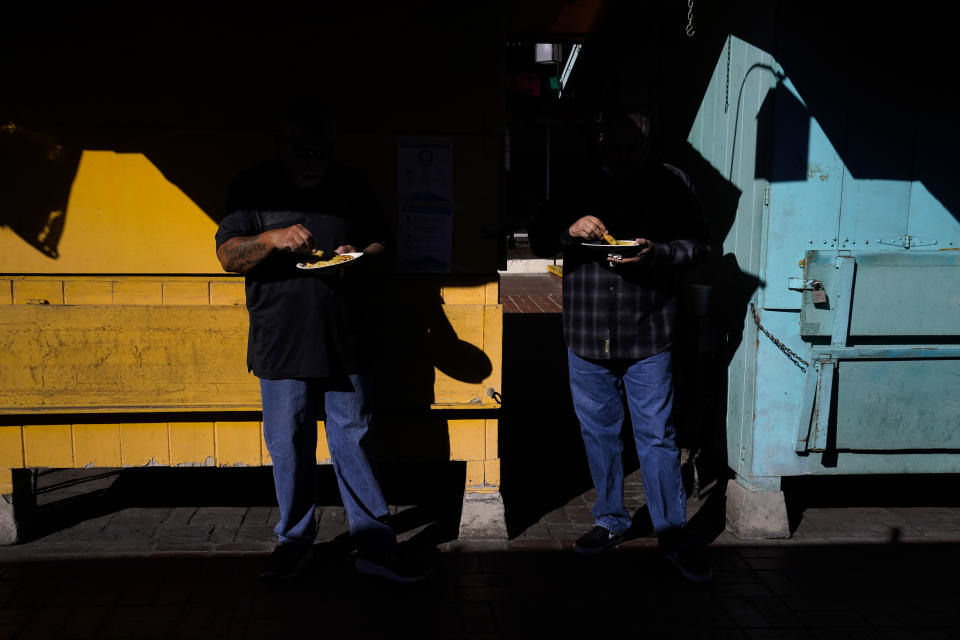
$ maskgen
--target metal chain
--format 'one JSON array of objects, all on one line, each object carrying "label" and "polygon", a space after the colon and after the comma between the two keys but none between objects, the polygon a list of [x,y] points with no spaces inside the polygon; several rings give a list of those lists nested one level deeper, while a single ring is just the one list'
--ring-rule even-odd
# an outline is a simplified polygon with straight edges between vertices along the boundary
[{"label": "metal chain", "polygon": [[753,318],[758,329],[763,333],[795,364],[805,373],[810,364],[775,337],[765,328],[761,324],[753,302],[751,302],[750,307]]},{"label": "metal chain", "polygon": [[727,42],[727,51],[726,74],[725,103],[724,113],[728,113],[729,103],[729,92],[730,74],[731,52],[731,36],[728,35]]},{"label": "metal chain", "polygon": [[695,34],[695,30],[693,26],[693,14],[694,0],[688,0],[688,23],[686,29],[686,35],[689,37],[693,37]]}]

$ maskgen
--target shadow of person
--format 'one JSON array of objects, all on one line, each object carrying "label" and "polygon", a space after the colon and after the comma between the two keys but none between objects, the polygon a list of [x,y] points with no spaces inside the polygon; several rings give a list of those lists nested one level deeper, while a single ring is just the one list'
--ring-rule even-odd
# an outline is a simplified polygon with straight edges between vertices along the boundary
[{"label": "shadow of person", "polygon": [[563,337],[561,315],[557,313],[513,314],[504,315],[503,344],[503,405],[500,425],[501,478],[508,536],[514,538],[537,523],[547,514],[593,488],[580,432],[579,423],[574,412],[567,374],[567,352]]},{"label": "shadow of person", "polygon": [[[377,396],[382,408],[388,410],[427,410],[435,403],[465,403],[480,401],[479,391],[470,397],[469,385],[478,385],[493,372],[492,362],[480,347],[460,338],[447,316],[440,283],[435,277],[399,274],[385,274],[371,283],[370,293],[364,308],[366,327],[377,386]],[[449,392],[454,397],[436,397],[437,370],[454,382]],[[468,319],[472,329],[482,327],[482,314]],[[483,314],[478,305],[473,311]]]},{"label": "shadow of person", "polygon": [[[691,300],[681,300],[678,333],[681,338],[675,345],[674,375],[675,389],[675,414],[679,446],[690,451],[684,470],[684,483],[689,496],[706,500],[696,515],[698,529],[715,537],[723,530],[724,522],[723,497],[727,481],[732,475],[727,456],[728,371],[742,342],[750,299],[763,282],[758,278],[741,270],[735,254],[729,253],[712,260],[709,266],[709,298],[707,303],[694,310]],[[712,518],[719,520],[705,523]]]},{"label": "shadow of person", "polygon": [[[437,276],[395,273],[386,268],[369,279],[363,314],[372,366],[376,404],[375,422],[370,435],[371,450],[378,463],[388,504],[413,506],[394,517],[398,533],[421,529],[414,537],[419,543],[448,541],[457,538],[466,471],[464,461],[451,460],[452,420],[492,417],[482,410],[446,408],[442,405],[478,404],[484,400],[481,383],[493,373],[493,362],[475,342],[483,329],[483,305],[446,305],[442,295],[442,282]],[[471,341],[460,338],[448,313],[470,334]]]},{"label": "shadow of person", "polygon": [[79,167],[82,149],[64,144],[51,132],[24,128],[13,124],[0,126],[0,227],[8,227],[22,239],[48,257],[55,259],[59,257],[58,245],[64,228],[70,192]]}]

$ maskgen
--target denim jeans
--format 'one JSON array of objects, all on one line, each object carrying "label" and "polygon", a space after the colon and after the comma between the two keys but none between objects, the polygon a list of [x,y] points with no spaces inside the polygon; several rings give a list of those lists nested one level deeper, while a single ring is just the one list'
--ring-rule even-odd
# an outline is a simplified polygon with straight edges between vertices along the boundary
[{"label": "denim jeans", "polygon": [[336,383],[323,379],[290,379],[278,380],[260,379],[263,414],[264,438],[272,459],[276,494],[280,511],[280,520],[275,529],[281,544],[288,543],[312,544],[316,534],[315,513],[317,484],[316,469],[317,423],[321,410],[325,410],[325,429],[333,466],[349,523],[350,531],[361,551],[376,553],[388,550],[397,544],[394,532],[386,521],[388,509],[364,443],[371,417],[367,386],[363,376],[351,375]]},{"label": "denim jeans", "polygon": [[629,528],[631,519],[623,504],[623,470],[621,433],[624,420],[624,396],[629,409],[647,504],[657,534],[686,526],[686,497],[682,482],[679,450],[676,445],[672,411],[672,355],[669,350],[644,359],[633,361],[608,361],[586,360],[568,350],[569,379],[574,407],[579,420],[590,471],[597,493],[597,500],[593,509],[594,523],[618,534]]}]

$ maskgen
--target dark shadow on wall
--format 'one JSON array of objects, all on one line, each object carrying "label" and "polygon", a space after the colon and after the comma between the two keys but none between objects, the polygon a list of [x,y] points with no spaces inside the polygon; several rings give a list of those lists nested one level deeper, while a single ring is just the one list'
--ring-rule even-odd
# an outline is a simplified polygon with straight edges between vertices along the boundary
[{"label": "dark shadow on wall", "polygon": [[47,132],[26,129],[12,124],[0,125],[0,228],[7,227],[40,252],[53,259],[59,257],[58,245],[66,222],[67,205],[71,188],[79,166],[82,151],[76,147],[65,146],[54,136]]},{"label": "dark shadow on wall", "polygon": [[[810,115],[804,106],[786,87],[782,82],[778,82],[776,88],[768,92],[757,115],[757,139],[755,155],[755,177],[775,182],[782,181],[805,181],[808,177],[808,159],[810,124]],[[731,165],[733,161],[731,152]]]},{"label": "dark shadow on wall", "polygon": [[[74,153],[97,150],[144,154],[151,163],[215,222],[220,221],[229,178],[258,160],[271,141],[265,134],[290,96],[310,91],[325,95],[341,109],[343,132],[363,139],[360,154],[381,174],[375,185],[385,197],[396,198],[395,139],[397,135],[489,138],[489,147],[495,149],[503,129],[498,110],[500,14],[488,7],[427,0],[410,4],[377,3],[374,21],[368,7],[347,3],[297,7],[261,6],[251,18],[240,12],[194,6],[188,13],[156,13],[148,20],[115,20],[125,10],[107,5],[51,12],[27,3],[12,7],[0,26],[0,58],[7,60],[3,94],[0,98],[0,126],[10,123],[60,136],[64,149]],[[18,207],[12,213],[5,192],[0,192],[0,222],[34,243],[51,210],[64,209],[66,193],[55,198],[57,206],[38,213]],[[44,201],[50,183],[33,172],[23,188],[28,200]],[[472,191],[470,157],[455,174],[461,197]],[[470,257],[461,271],[494,269],[495,261]],[[67,186],[77,172],[64,171]],[[496,223],[495,213],[487,213],[490,225]],[[484,154],[478,154],[484,167],[489,165]],[[390,73],[379,72],[389,60]]]},{"label": "dark shadow on wall", "polygon": [[[445,276],[380,273],[372,278],[365,295],[364,322],[369,340],[367,345],[371,359],[377,411],[370,438],[371,451],[380,468],[385,496],[390,504],[410,504],[415,505],[396,517],[393,524],[400,532],[427,525],[417,536],[417,542],[428,545],[457,539],[467,469],[464,462],[451,462],[451,439],[459,436],[451,421],[500,417],[498,409],[431,409],[432,404],[452,399],[436,397],[437,371],[460,384],[456,400],[465,403],[490,399],[477,396],[466,397],[472,385],[479,395],[481,384],[493,372],[493,363],[481,348],[460,338],[444,310],[442,286],[456,282]],[[470,310],[481,315],[472,318],[482,326],[482,307],[475,305]]]},{"label": "dark shadow on wall", "polygon": [[[802,103],[778,85],[762,116],[776,120],[777,131],[766,130],[772,146],[759,147],[758,167],[769,169],[772,180],[797,180],[806,177],[804,134],[808,134],[811,117],[819,124],[853,178],[920,182],[952,215],[960,220],[960,190],[954,176],[956,150],[960,145],[960,125],[956,120],[957,101],[950,96],[944,79],[954,77],[953,22],[937,19],[932,7],[919,5],[896,11],[881,11],[865,3],[844,3],[831,8],[829,17],[805,5],[783,1],[772,3],[747,0],[696,6],[690,12],[686,3],[613,1],[605,4],[603,19],[592,38],[608,52],[589,56],[587,40],[583,54],[583,70],[592,70],[593,80],[583,86],[584,93],[614,96],[644,95],[650,87],[667,100],[661,106],[661,126],[667,139],[684,140],[694,121],[716,66],[724,63],[727,55],[727,36],[731,34],[770,54],[796,89]],[[740,88],[730,85],[722,108],[735,109]],[[791,155],[785,165],[769,167],[769,151]],[[573,76],[572,92],[582,77]]]},{"label": "dark shadow on wall", "polygon": [[219,132],[95,129],[7,125],[0,127],[0,227],[9,228],[26,242],[53,260],[59,257],[59,242],[65,227],[71,193],[84,152],[99,151],[144,155],[168,181],[179,189],[212,220],[219,222],[225,214],[229,183],[239,171],[250,167],[271,150],[272,138],[269,134],[254,132],[228,134]]},{"label": "dark shadow on wall", "polygon": [[[722,490],[730,473],[727,457],[726,434],[728,371],[744,335],[748,304],[757,289],[763,285],[761,280],[742,270],[735,255],[724,252],[723,243],[733,226],[742,194],[737,188],[690,145],[686,142],[672,145],[668,159],[688,173],[701,200],[711,239],[711,254],[708,262],[682,271],[679,299],[679,323],[674,348],[675,410],[679,444],[692,452],[686,478],[688,492],[696,496],[710,484],[717,483],[712,493]],[[701,520],[714,511],[702,510]]]},{"label": "dark shadow on wall", "polygon": [[[749,18],[768,4],[749,1],[735,4],[730,13],[730,32],[773,55],[795,87],[810,117],[817,121],[853,178],[921,182],[954,218],[960,219],[960,190],[954,176],[956,150],[960,144],[960,127],[956,119],[956,101],[947,95],[944,79],[953,77],[953,23],[937,19],[930,7],[920,5],[899,11],[880,11],[861,3],[845,3],[832,7],[829,19],[805,5],[787,2],[777,3],[772,22],[759,24]],[[777,99],[777,119],[791,116],[791,110]],[[781,137],[789,131],[778,126],[777,146],[797,147]],[[815,43],[810,40],[810,33],[818,34]]]}]

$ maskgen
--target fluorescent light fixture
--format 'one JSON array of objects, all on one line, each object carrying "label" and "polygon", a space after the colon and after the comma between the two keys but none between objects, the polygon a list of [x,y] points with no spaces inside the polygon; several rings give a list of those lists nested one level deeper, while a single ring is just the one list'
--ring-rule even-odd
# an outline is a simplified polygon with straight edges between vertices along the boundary
[{"label": "fluorescent light fixture", "polygon": [[558,98],[562,93],[563,89],[565,88],[576,61],[582,45],[578,44],[573,44],[570,54],[561,74],[559,82]]}]

